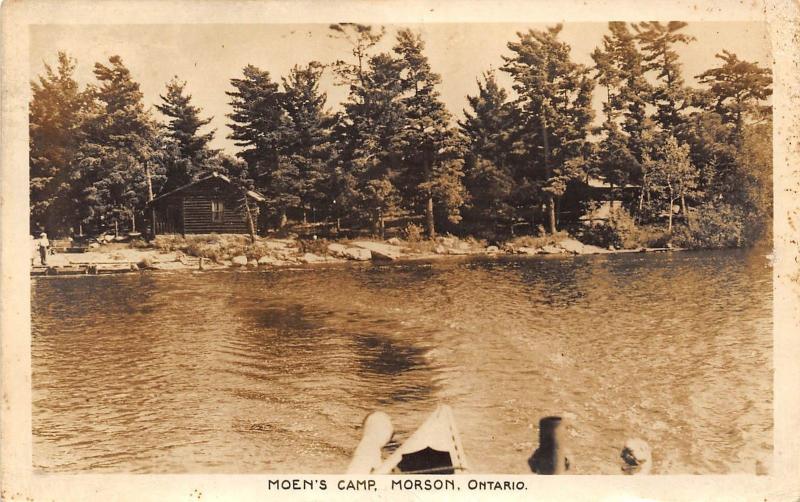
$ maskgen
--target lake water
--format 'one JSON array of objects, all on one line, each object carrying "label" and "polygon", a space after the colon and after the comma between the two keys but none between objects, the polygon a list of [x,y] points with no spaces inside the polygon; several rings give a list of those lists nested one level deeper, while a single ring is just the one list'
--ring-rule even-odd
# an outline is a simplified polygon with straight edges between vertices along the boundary
[{"label": "lake water", "polygon": [[451,404],[473,472],[526,474],[541,417],[554,413],[567,417],[575,473],[619,473],[619,450],[626,437],[643,437],[653,449],[654,473],[754,473],[757,459],[769,464],[772,448],[772,272],[762,252],[722,251],[514,259],[469,259],[394,265],[347,265],[265,272],[187,272],[34,279],[32,336],[34,468],[46,471],[241,473],[342,473],[360,437],[359,425],[368,412],[380,408],[390,413],[401,440],[441,402]]}]

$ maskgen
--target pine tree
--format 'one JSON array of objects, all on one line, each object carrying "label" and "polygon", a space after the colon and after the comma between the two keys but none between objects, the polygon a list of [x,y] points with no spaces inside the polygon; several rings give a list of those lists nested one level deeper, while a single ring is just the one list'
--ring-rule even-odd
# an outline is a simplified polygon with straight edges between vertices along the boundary
[{"label": "pine tree", "polygon": [[[708,87],[700,94],[704,109],[694,114],[692,123],[681,133],[692,146],[692,156],[697,165],[707,174],[703,179],[706,183],[709,199],[723,200],[754,213],[764,214],[764,197],[757,192],[772,193],[760,182],[751,183],[747,180],[763,179],[763,175],[753,176],[752,170],[761,171],[761,164],[750,160],[758,149],[752,141],[752,137],[765,137],[770,145],[769,135],[763,135],[763,130],[771,131],[771,107],[764,103],[772,93],[772,82],[771,71],[754,63],[741,60],[733,53],[724,51],[716,57],[723,62],[719,67],[709,69],[697,76],[699,82]],[[759,152],[756,157],[765,157]]]},{"label": "pine tree", "polygon": [[[585,67],[571,61],[569,45],[557,39],[562,26],[558,25],[545,31],[530,30],[526,33],[518,33],[519,41],[507,43],[513,55],[509,57],[504,56],[505,64],[502,69],[513,77],[515,90],[519,96],[515,104],[515,126],[522,134],[517,143],[525,152],[527,166],[518,175],[519,185],[533,185],[541,195],[547,209],[549,232],[555,233],[557,229],[556,214],[556,205],[569,180],[580,173],[577,167],[586,155],[586,139],[593,116],[591,97],[594,85]],[[528,204],[532,205],[538,201],[530,200]]]},{"label": "pine tree", "polygon": [[148,199],[148,184],[147,167],[152,154],[156,126],[149,113],[145,110],[139,85],[132,77],[119,56],[110,56],[108,66],[99,63],[95,64],[94,73],[100,85],[91,89],[94,100],[82,129],[79,162],[87,187],[85,193],[88,213],[86,220],[106,228],[113,222],[129,222],[132,230],[136,230],[136,216]]},{"label": "pine tree", "polygon": [[396,44],[393,49],[402,63],[402,83],[405,96],[402,100],[404,113],[402,128],[398,132],[397,140],[401,145],[404,164],[403,183],[407,201],[418,201],[424,204],[428,237],[435,237],[435,221],[434,206],[436,202],[448,220],[454,223],[460,221],[459,207],[464,203],[465,191],[462,181],[463,173],[463,145],[455,130],[449,126],[450,117],[436,89],[442,78],[431,70],[427,57],[423,54],[424,46],[421,36],[407,29],[398,31]]},{"label": "pine tree", "polygon": [[30,229],[43,228],[50,235],[62,235],[79,230],[80,176],[76,163],[79,147],[79,134],[89,97],[85,91],[81,91],[73,76],[75,71],[76,61],[63,52],[58,52],[58,66],[54,69],[49,65],[45,65],[45,73],[31,82],[32,98],[29,108],[30,174]]},{"label": "pine tree", "polygon": [[167,180],[163,190],[167,191],[183,185],[191,181],[193,177],[201,174],[207,170],[207,161],[219,152],[210,148],[209,144],[213,139],[215,131],[200,134],[199,130],[210,123],[214,117],[200,118],[201,109],[191,104],[192,96],[185,93],[186,81],[180,81],[176,75],[166,86],[166,93],[159,96],[163,103],[156,105],[156,109],[166,116],[168,120],[165,129],[165,134],[177,145],[177,156],[170,160],[172,168],[167,174]]},{"label": "pine tree", "polygon": [[337,117],[333,135],[340,149],[335,158],[334,176],[337,187],[336,208],[349,206],[357,211],[356,218],[369,220],[378,235],[383,232],[385,217],[397,211],[400,199],[396,185],[396,181],[401,168],[402,157],[397,138],[404,118],[403,88],[401,74],[404,63],[387,53],[370,54],[369,50],[383,37],[383,30],[375,31],[369,25],[331,25],[335,37],[346,39],[353,48],[354,62],[337,61],[333,66],[340,85],[346,85],[349,89],[348,99],[343,105],[344,110]]},{"label": "pine tree", "polygon": [[642,141],[644,131],[648,124],[646,116],[646,96],[651,94],[652,90],[644,75],[643,57],[637,47],[635,37],[624,22],[609,22],[610,34],[604,36],[602,46],[595,49],[591,55],[595,63],[596,79],[598,84],[606,88],[606,98],[603,105],[605,120],[600,131],[604,136],[600,146],[599,171],[613,184],[619,186],[629,181],[638,182],[641,174],[641,163],[646,146]]},{"label": "pine tree", "polygon": [[657,83],[653,88],[651,95],[650,102],[657,109],[654,118],[664,134],[673,134],[675,129],[682,124],[682,112],[692,104],[692,91],[685,86],[678,55],[674,47],[677,43],[688,44],[696,38],[679,32],[688,25],[684,22],[672,21],[665,25],[658,22],[643,22],[634,26],[643,56],[644,66],[648,72],[654,72]]},{"label": "pine tree", "polygon": [[330,177],[327,161],[330,157],[331,146],[328,138],[331,125],[331,116],[325,109],[327,95],[318,89],[325,67],[318,62],[314,61],[304,67],[294,66],[287,77],[283,78],[283,106],[290,121],[284,146],[285,152],[289,162],[297,168],[301,183],[299,195],[305,221],[307,211],[326,206],[329,189],[327,185]]},{"label": "pine tree", "polygon": [[488,72],[483,74],[483,81],[478,80],[478,94],[474,96],[466,96],[471,110],[464,110],[464,119],[458,122],[462,132],[466,138],[469,152],[465,164],[465,183],[469,197],[469,219],[480,220],[486,227],[492,227],[501,219],[509,220],[513,215],[513,208],[510,202],[513,186],[512,158],[513,131],[511,121],[511,112],[506,91],[498,85],[494,72]]},{"label": "pine tree", "polygon": [[719,114],[724,123],[733,124],[735,128],[735,135],[737,142],[741,139],[746,119],[757,120],[763,117],[765,113],[769,113],[769,108],[764,106],[763,102],[772,94],[772,78],[770,69],[759,67],[757,63],[753,63],[741,60],[733,53],[724,50],[715,56],[724,62],[720,67],[709,69],[696,77],[700,83],[709,86],[706,95],[709,101],[708,108]]},{"label": "pine tree", "polygon": [[234,140],[236,145],[244,149],[236,154],[247,162],[249,170],[249,178],[256,180],[256,185],[267,198],[267,205],[272,212],[279,215],[279,224],[282,228],[286,223],[287,208],[299,206],[300,200],[298,194],[300,190],[299,171],[298,167],[289,162],[284,155],[289,120],[283,107],[283,97],[278,84],[272,80],[268,72],[248,64],[243,70],[243,78],[232,79],[231,83],[236,90],[225,92],[231,99],[232,113],[228,114],[230,121],[229,126],[233,131],[229,137]]}]

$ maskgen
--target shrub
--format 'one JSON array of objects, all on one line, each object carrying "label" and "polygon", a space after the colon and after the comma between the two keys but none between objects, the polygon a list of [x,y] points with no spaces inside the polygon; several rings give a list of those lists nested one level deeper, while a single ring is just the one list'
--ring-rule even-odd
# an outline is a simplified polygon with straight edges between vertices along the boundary
[{"label": "shrub", "polygon": [[745,215],[738,209],[726,204],[715,205],[707,204],[695,210],[691,222],[691,226],[685,226],[677,227],[673,233],[672,242],[679,247],[694,249],[713,249],[738,247],[750,244],[745,237]]},{"label": "shrub", "polygon": [[402,234],[405,240],[409,243],[417,243],[423,240],[424,235],[424,231],[422,227],[413,223],[409,223],[402,231]]},{"label": "shrub", "polygon": [[151,243],[147,242],[145,239],[139,238],[135,238],[130,241],[130,246],[135,249],[141,249],[148,248],[152,247]]},{"label": "shrub", "polygon": [[327,239],[302,239],[298,241],[301,254],[310,253],[319,255],[323,255],[327,254],[327,249],[329,243]]},{"label": "shrub", "polygon": [[229,234],[229,235],[205,234],[207,235],[192,235],[185,237],[168,235],[164,236],[157,236],[152,243],[154,248],[167,252],[182,252],[191,256],[207,258],[217,262],[226,259],[240,255],[245,255],[249,258],[257,258],[267,253],[260,254],[263,249],[263,244],[259,245],[258,241],[252,245],[249,236]]},{"label": "shrub", "polygon": [[629,239],[624,246],[625,249],[633,249],[638,247],[661,248],[666,247],[671,240],[671,237],[664,227],[653,225],[640,225],[635,228],[634,232],[630,235]]},{"label": "shrub", "polygon": [[634,219],[625,208],[615,208],[610,211],[608,218],[605,222],[585,227],[579,236],[583,243],[604,247],[612,246],[619,249],[634,249],[640,247],[664,247],[669,240],[669,236],[664,229],[650,225],[637,226]]}]

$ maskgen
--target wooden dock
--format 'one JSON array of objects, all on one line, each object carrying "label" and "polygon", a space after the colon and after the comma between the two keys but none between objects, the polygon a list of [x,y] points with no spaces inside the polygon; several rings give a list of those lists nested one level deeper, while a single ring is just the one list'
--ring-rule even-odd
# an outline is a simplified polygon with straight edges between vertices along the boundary
[{"label": "wooden dock", "polygon": [[107,263],[94,263],[46,266],[34,265],[31,269],[30,276],[60,276],[91,275],[125,273],[138,271],[139,267],[134,263],[130,262],[111,262]]}]

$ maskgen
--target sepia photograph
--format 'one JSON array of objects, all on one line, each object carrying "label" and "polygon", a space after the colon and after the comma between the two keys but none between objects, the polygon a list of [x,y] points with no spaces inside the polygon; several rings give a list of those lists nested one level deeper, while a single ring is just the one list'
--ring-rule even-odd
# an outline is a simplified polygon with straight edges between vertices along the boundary
[{"label": "sepia photograph", "polygon": [[[656,22],[535,26],[491,25],[383,26],[352,24],[270,26],[34,27],[31,36],[30,170],[32,265],[32,337],[34,466],[55,471],[345,472],[353,452],[369,454],[358,466],[368,473],[382,448],[416,431],[424,459],[402,455],[418,468],[472,469],[484,473],[530,473],[534,449],[570,446],[575,457],[549,469],[593,473],[692,473],[767,472],[771,447],[771,82],[769,46],[764,24]],[[361,424],[376,436],[356,451]]]},{"label": "sepia photograph", "polygon": [[[391,490],[524,491],[536,475],[744,475],[764,478],[775,474],[775,232],[786,215],[775,212],[773,118],[783,110],[775,101],[775,44],[765,19],[701,20],[629,15],[625,19],[457,22],[338,18],[323,22],[224,22],[139,22],[33,23],[26,27],[26,114],[27,195],[27,241],[14,244],[28,266],[30,341],[30,465],[33,475],[259,474],[284,476],[263,481],[263,490],[379,490],[371,474],[402,475]],[[459,486],[442,475],[532,475],[468,480]],[[332,487],[326,475],[351,476]]]}]

